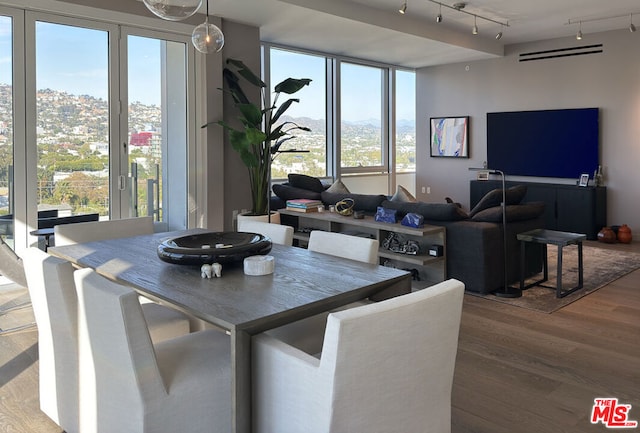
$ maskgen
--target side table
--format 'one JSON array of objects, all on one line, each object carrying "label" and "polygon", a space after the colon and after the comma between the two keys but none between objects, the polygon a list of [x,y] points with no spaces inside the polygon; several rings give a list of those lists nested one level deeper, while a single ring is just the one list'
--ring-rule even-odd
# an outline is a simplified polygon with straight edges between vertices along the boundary
[{"label": "side table", "polygon": [[33,236],[44,237],[44,251],[46,252],[51,245],[51,241],[50,238],[55,235],[54,234],[54,228],[53,227],[49,228],[43,228],[31,231],[29,234]]},{"label": "side table", "polygon": [[[537,229],[530,231],[518,234],[517,238],[521,243],[521,262],[520,289],[524,290],[533,286],[538,285],[544,287],[549,287],[540,284],[548,280],[548,270],[547,247],[548,243],[558,247],[557,264],[556,298],[561,298],[582,288],[583,286],[583,255],[582,242],[587,238],[586,234],[582,234],[542,229]],[[528,284],[525,288],[524,280],[525,268],[525,242],[529,242],[542,244],[543,264],[543,279]],[[563,247],[569,245],[577,245],[578,251],[578,285],[570,289],[563,290],[562,281]]]}]

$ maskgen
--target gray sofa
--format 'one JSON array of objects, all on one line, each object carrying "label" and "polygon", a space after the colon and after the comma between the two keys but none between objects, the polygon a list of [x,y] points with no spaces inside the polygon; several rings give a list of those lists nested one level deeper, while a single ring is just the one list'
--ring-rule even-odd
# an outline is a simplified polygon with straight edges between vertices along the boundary
[{"label": "gray sofa", "polygon": [[[346,197],[354,198],[354,209],[373,215],[379,206],[389,209],[396,209],[398,221],[408,212],[423,215],[425,224],[442,226],[446,228],[447,277],[465,282],[466,290],[483,294],[491,293],[504,285],[504,257],[502,215],[502,190],[492,190],[468,213],[455,203],[433,203],[394,201],[383,195],[373,195],[329,192],[316,185],[316,191],[305,190],[298,185],[286,184],[274,189],[280,200],[272,204],[274,209],[282,207],[287,199],[298,198],[310,198],[321,199],[326,206],[331,205]],[[517,284],[520,277],[520,244],[516,237],[518,233],[544,227],[543,213],[545,205],[541,202],[521,203],[527,187],[517,186],[507,189],[507,218],[507,274],[509,284]],[[530,276],[542,271],[542,262],[539,245],[528,242],[526,256],[525,275]]]}]

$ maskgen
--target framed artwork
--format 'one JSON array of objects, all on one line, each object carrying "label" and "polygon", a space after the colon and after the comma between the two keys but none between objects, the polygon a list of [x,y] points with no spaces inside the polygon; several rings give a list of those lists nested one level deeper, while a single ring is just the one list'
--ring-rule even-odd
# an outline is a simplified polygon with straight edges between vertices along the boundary
[{"label": "framed artwork", "polygon": [[469,146],[468,136],[469,116],[461,117],[442,117],[430,118],[430,157],[444,157],[465,158],[469,157],[468,144]]},{"label": "framed artwork", "polygon": [[585,174],[581,174],[579,182],[579,186],[584,187],[588,186],[589,178],[589,174],[587,173],[583,173]]}]

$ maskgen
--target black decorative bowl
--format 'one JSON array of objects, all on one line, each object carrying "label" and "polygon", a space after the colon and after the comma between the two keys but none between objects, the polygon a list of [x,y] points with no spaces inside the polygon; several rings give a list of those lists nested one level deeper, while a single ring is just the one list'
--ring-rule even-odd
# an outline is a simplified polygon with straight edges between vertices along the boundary
[{"label": "black decorative bowl", "polygon": [[210,264],[215,262],[224,263],[241,261],[248,256],[268,254],[272,247],[271,239],[260,234],[243,232],[208,232],[172,238],[163,241],[157,248],[158,257],[165,262],[186,265],[195,265]]}]

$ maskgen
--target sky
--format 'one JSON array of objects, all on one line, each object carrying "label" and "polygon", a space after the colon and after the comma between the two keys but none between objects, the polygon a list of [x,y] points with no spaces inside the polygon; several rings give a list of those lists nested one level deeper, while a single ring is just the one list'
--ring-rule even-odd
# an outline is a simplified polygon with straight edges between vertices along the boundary
[{"label": "sky", "polygon": [[[36,85],[38,89],[48,88],[76,95],[86,94],[107,100],[108,90],[108,35],[106,31],[41,22],[36,23]],[[311,84],[294,95],[302,101],[292,106],[288,112],[291,116],[324,119],[325,83],[325,61],[323,57],[291,52],[284,50],[272,49],[272,80],[275,84],[288,77],[313,79]],[[343,119],[350,121],[361,121],[381,118],[381,74],[379,69],[351,64],[343,64],[342,72]],[[130,36],[128,49],[129,73],[129,100],[152,105],[160,105],[160,45],[157,40],[146,38]],[[397,119],[415,119],[415,83],[413,74],[404,72],[399,74],[397,85]],[[11,83],[11,26],[9,17],[0,17],[0,83]],[[286,95],[282,95],[281,103]]]}]

